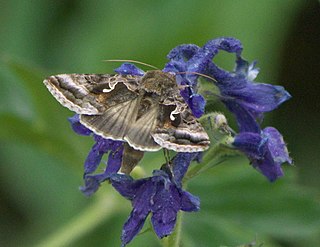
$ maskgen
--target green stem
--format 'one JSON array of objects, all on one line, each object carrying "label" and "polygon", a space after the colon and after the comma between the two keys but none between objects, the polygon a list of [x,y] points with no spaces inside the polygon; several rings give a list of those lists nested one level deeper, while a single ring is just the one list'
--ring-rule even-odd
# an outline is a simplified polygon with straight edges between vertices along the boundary
[{"label": "green stem", "polygon": [[189,170],[186,175],[184,179],[186,181],[197,175],[204,169],[208,166],[209,163],[213,164],[211,163],[218,164],[222,162],[219,160],[221,156],[221,149],[220,145],[216,145],[216,146],[210,149],[209,150],[204,156],[201,162],[201,163],[195,165],[189,168]]},{"label": "green stem", "polygon": [[113,193],[109,193],[109,196],[105,197],[105,196],[99,198],[91,205],[82,212],[75,218],[55,232],[38,244],[37,243],[36,247],[53,247],[60,246],[58,247],[68,246],[72,246],[75,241],[87,234],[96,227],[100,224],[105,221],[113,215],[117,213],[123,209],[123,208],[117,201]]},{"label": "green stem", "polygon": [[[232,152],[221,145],[217,145],[213,147],[205,154],[201,163],[194,166],[188,172],[185,177],[183,181],[183,182],[186,187],[186,182],[193,177],[206,170],[214,166],[219,164],[225,160],[223,157],[227,154],[233,153]],[[183,213],[179,212],[177,216],[177,219],[175,229],[173,233],[169,236],[165,238],[161,241],[163,247],[179,247],[180,245],[181,237],[181,233]]]},{"label": "green stem", "polygon": [[191,167],[190,168],[187,173],[183,180],[185,182],[189,180],[193,177],[198,175],[201,173],[206,171],[211,168],[220,164],[226,160],[226,159],[236,155],[239,155],[238,151],[234,150],[231,149],[221,144],[217,144],[206,152],[201,162],[201,163],[195,165]]}]

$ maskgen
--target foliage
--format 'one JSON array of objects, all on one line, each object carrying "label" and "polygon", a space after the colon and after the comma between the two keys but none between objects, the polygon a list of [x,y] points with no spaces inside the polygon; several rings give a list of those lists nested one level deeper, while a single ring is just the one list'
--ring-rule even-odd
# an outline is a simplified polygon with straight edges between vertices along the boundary
[{"label": "foliage", "polygon": [[[0,74],[2,88],[0,98],[0,116],[1,170],[0,188],[2,216],[0,223],[0,246],[120,246],[120,230],[130,210],[129,202],[124,203],[122,198],[106,186],[90,199],[85,198],[77,189],[82,183],[82,165],[93,140],[74,135],[65,119],[72,114],[67,110],[62,108],[48,93],[42,83],[43,79],[50,74],[77,72],[107,73],[117,66],[102,64],[101,60],[109,58],[132,58],[163,67],[165,53],[179,43],[194,43],[203,44],[206,40],[219,36],[235,36],[245,43],[245,57],[258,58],[265,74],[260,76],[275,81],[280,50],[294,13],[299,9],[302,1],[220,1],[199,3],[190,1],[131,2],[119,1],[69,1],[58,3],[47,1],[13,1],[5,4],[2,17]],[[234,159],[230,162],[224,163],[189,181],[188,190],[201,198],[201,212],[183,215],[182,236],[183,246],[241,246],[254,241],[265,246],[315,246],[319,240],[320,218],[319,192],[311,190],[298,184],[296,172],[286,169],[286,176],[272,185],[247,165],[248,161],[244,159]],[[129,246],[140,246],[146,243],[150,246],[163,245],[149,231],[148,222],[141,233]],[[146,155],[141,165],[150,174],[154,163],[163,164],[162,152]],[[224,67],[229,67],[228,58],[217,57],[218,62]],[[51,68],[50,72],[40,68]]]}]

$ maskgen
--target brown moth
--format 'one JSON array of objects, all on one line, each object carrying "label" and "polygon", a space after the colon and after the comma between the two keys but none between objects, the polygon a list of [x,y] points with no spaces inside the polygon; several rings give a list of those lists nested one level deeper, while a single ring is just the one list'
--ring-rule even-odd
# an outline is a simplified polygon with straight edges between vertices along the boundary
[{"label": "brown moth", "polygon": [[64,74],[52,76],[43,81],[45,85],[58,102],[72,111],[80,115],[80,122],[86,127],[96,134],[108,139],[119,140],[127,142],[131,148],[141,151],[156,151],[162,148],[173,150],[177,152],[197,152],[206,150],[209,146],[209,138],[203,127],[193,115],[189,107],[182,97],[175,79],[175,75],[158,70],[153,70],[145,73],[145,76],[114,74],[116,75],[102,74]]}]

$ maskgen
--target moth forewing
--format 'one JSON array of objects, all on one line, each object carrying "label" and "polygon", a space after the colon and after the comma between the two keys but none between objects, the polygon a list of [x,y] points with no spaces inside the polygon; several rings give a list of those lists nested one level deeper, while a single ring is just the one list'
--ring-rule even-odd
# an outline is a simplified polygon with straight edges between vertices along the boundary
[{"label": "moth forewing", "polygon": [[162,147],[179,152],[197,152],[206,150],[209,146],[209,137],[201,125],[192,114],[190,109],[181,96],[173,74],[158,70],[146,72],[144,76],[125,75],[91,74],[62,74],[48,77],[44,82],[50,92],[56,99],[59,103],[80,115],[80,122],[86,127],[91,130],[96,134],[108,139],[118,140],[122,140],[128,143],[132,148],[142,151],[156,151],[162,148]]},{"label": "moth forewing", "polygon": [[78,114],[97,115],[104,111],[104,105],[97,101],[94,95],[91,94],[90,89],[90,84],[84,83],[83,82],[85,75],[73,74],[60,74],[62,75],[51,76],[44,81],[44,83],[50,92],[56,99],[59,103]]},{"label": "moth forewing", "polygon": [[123,102],[111,107],[102,114],[93,116],[87,115],[80,115],[80,122],[86,127],[91,130],[95,133],[107,139],[120,140],[124,140],[125,135],[127,134],[132,125],[133,121],[137,116],[139,104],[139,99],[138,97],[132,100]]}]

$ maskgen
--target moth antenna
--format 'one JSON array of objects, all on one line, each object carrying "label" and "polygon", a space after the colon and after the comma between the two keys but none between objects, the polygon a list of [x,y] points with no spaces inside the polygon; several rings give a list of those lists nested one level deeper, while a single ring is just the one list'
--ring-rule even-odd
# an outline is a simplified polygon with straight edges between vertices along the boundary
[{"label": "moth antenna", "polygon": [[185,71],[187,72],[178,72],[175,74],[195,74],[206,78],[211,80],[215,82],[217,82],[217,80],[212,77],[201,73],[189,71]]},{"label": "moth antenna", "polygon": [[154,69],[158,70],[160,69],[152,65],[138,61],[134,60],[118,59],[109,59],[107,60],[102,60],[105,62],[128,62],[140,64]]}]

